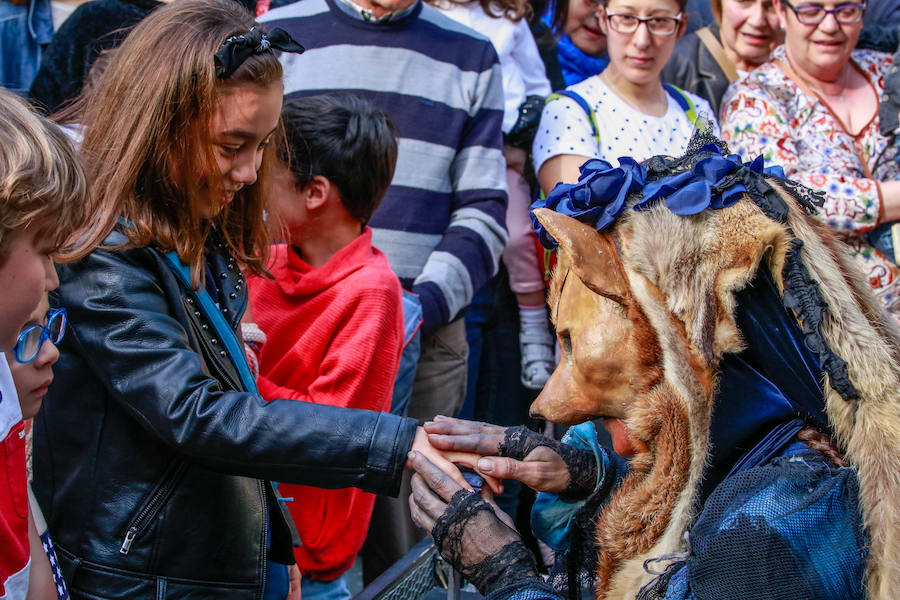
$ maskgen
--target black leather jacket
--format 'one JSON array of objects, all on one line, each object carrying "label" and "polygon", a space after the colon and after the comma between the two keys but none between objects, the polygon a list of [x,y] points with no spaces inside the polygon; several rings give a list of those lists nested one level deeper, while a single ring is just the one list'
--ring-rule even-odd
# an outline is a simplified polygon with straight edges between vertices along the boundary
[{"label": "black leather jacket", "polygon": [[[356,486],[371,492],[396,495],[417,422],[387,414],[282,400],[267,403],[241,389],[232,364],[161,255],[147,248],[118,251],[96,251],[80,262],[59,267],[60,286],[51,303],[68,309],[69,329],[60,347],[61,357],[55,369],[56,378],[35,422],[34,489],[47,519],[72,597],[109,598],[214,598],[223,600],[261,598],[267,558],[293,564],[289,532],[266,479],[333,488]],[[217,243],[206,255],[217,284],[219,306],[232,326],[236,328],[248,300],[241,273]],[[106,242],[120,243],[125,237],[115,232]]]},{"label": "black leather jacket", "polygon": [[[660,75],[661,80],[694,94],[708,101],[715,112],[718,120],[721,101],[729,85],[728,79],[710,52],[695,33],[689,33],[676,43],[675,49]],[[720,40],[719,26],[714,22],[709,27],[716,38]]]}]

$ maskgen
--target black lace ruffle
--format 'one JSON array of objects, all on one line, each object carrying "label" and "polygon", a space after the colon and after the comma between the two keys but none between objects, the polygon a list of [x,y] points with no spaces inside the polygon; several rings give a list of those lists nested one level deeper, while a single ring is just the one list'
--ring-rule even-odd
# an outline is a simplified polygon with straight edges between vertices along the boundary
[{"label": "black lace ruffle", "polygon": [[793,239],[791,249],[787,254],[782,274],[785,286],[783,302],[797,317],[807,345],[819,360],[821,368],[828,374],[831,387],[837,391],[845,401],[850,401],[859,399],[859,394],[850,380],[846,362],[831,350],[822,335],[821,326],[828,307],[822,295],[818,284],[809,273],[799,256],[803,244],[801,240]]},{"label": "black lace ruffle", "polygon": [[490,505],[476,493],[466,490],[460,490],[454,494],[446,510],[436,521],[432,529],[432,538],[441,555],[458,571],[482,593],[522,581],[538,577],[536,561],[516,532],[501,522]]}]

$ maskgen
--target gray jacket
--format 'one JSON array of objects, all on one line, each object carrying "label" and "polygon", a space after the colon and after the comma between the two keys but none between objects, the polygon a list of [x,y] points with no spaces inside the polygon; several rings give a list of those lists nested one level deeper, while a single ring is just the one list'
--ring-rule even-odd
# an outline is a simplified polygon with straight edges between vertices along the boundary
[{"label": "gray jacket", "polygon": [[[662,81],[676,86],[683,90],[693,93],[708,101],[718,116],[721,101],[729,85],[728,78],[696,33],[690,33],[676,43],[674,52],[661,73]],[[709,28],[718,39],[719,31],[717,23],[712,23]]]}]

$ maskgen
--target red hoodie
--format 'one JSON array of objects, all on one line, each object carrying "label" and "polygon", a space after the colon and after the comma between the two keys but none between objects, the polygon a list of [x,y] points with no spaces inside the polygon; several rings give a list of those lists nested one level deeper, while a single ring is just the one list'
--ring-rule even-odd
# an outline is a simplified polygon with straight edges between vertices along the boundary
[{"label": "red hoodie", "polygon": [[[364,233],[333,256],[326,264],[316,268],[305,263],[296,251],[285,245],[274,246],[270,268],[276,279],[251,278],[248,286],[254,319],[268,338],[260,354],[259,390],[266,400],[286,398],[331,405],[382,411],[389,410],[393,386],[402,349],[403,325],[400,284],[383,254],[371,246],[372,231],[367,227]],[[279,484],[281,496],[295,498],[288,505],[304,545],[294,551],[302,575],[317,580],[332,580],[350,569],[364,541],[372,511],[374,496],[356,489],[328,490],[289,484]]]}]

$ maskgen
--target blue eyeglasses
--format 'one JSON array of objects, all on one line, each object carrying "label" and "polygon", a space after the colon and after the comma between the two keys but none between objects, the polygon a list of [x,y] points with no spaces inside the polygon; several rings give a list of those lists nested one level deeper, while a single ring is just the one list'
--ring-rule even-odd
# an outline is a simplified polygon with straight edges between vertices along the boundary
[{"label": "blue eyeglasses", "polygon": [[50,340],[55,346],[59,343],[65,334],[67,322],[67,314],[64,308],[48,310],[46,325],[35,324],[28,327],[20,334],[13,349],[14,357],[18,363],[29,363],[38,356],[45,340]]}]

